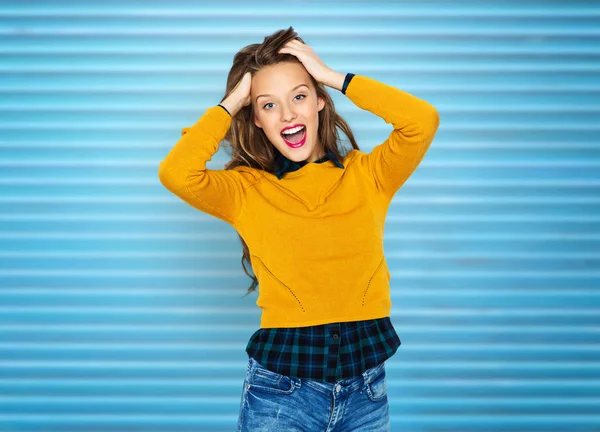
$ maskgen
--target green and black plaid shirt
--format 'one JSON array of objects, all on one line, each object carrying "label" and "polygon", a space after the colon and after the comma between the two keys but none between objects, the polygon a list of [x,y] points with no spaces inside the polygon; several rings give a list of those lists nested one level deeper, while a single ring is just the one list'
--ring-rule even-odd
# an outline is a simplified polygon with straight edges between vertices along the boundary
[{"label": "green and black plaid shirt", "polygon": [[252,335],[246,347],[247,354],[269,370],[285,375],[327,382],[331,382],[360,375],[366,370],[380,364],[393,355],[401,344],[389,317],[379,319],[332,323],[305,327],[283,328],[261,328]]},{"label": "green and black plaid shirt", "polygon": [[[297,162],[289,159],[282,155],[279,151],[275,157],[276,162],[275,165],[275,173],[279,180],[287,173],[294,171],[302,167],[308,163],[307,161],[301,161]],[[332,160],[336,166],[340,168],[344,168],[344,166],[335,155],[331,152],[327,152],[324,156],[319,159],[314,161],[314,163],[320,163],[324,162],[328,160]]]}]

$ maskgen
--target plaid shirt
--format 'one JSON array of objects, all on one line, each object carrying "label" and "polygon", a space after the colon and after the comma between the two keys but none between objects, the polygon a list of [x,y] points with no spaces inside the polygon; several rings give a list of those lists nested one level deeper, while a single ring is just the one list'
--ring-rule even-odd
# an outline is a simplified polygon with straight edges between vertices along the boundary
[{"label": "plaid shirt", "polygon": [[[284,375],[329,382],[357,376],[366,370],[379,365],[394,354],[401,343],[389,317],[376,319],[346,322],[339,322],[305,327],[285,328],[261,328],[252,335],[246,347],[247,355],[257,360],[260,364],[273,371]],[[296,171],[308,163],[304,161],[294,162],[277,152],[275,167],[275,173],[280,180],[287,172]],[[328,152],[314,163],[320,163],[331,159],[337,167],[345,167],[332,152]],[[354,75],[348,72],[341,91],[345,94],[346,88]]]},{"label": "plaid shirt", "polygon": [[327,382],[358,376],[367,369],[379,365],[394,354],[401,343],[389,317],[378,319],[332,323],[305,327],[283,328],[261,328],[252,335],[246,347],[247,354],[269,370],[285,375]]},{"label": "plaid shirt", "polygon": [[[304,160],[297,162],[291,160],[282,155],[281,153],[277,152],[275,159],[276,162],[275,167],[275,174],[280,180],[286,173],[298,170],[299,169],[308,163],[308,162]],[[332,160],[336,166],[340,168],[344,168],[344,166],[335,155],[335,154],[331,152],[327,152],[324,156],[319,159],[314,161],[314,163],[320,163],[324,162],[328,160]]]}]

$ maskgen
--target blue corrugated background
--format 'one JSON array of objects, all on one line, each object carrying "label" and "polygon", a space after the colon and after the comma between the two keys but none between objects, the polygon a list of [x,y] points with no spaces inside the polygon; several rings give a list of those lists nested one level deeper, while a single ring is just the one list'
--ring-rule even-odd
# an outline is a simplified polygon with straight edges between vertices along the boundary
[{"label": "blue corrugated background", "polygon": [[[245,343],[260,324],[256,295],[242,297],[251,281],[240,268],[241,246],[234,229],[224,222],[198,212],[168,192],[158,181],[157,166],[180,136],[181,128],[193,124],[206,108],[219,103],[234,53],[247,44],[261,42],[267,34],[292,25],[332,69],[370,76],[429,100],[440,111],[441,125],[433,145],[420,167],[395,197],[387,218],[385,248],[392,277],[392,320],[404,344],[387,364],[392,431],[600,431],[600,6],[593,1],[315,2],[138,2],[130,1],[2,1],[0,12],[0,431],[231,431],[235,428],[246,365]],[[386,139],[390,126],[331,90],[340,114],[348,120],[363,151]],[[229,157],[222,148],[208,166],[221,169]]]}]

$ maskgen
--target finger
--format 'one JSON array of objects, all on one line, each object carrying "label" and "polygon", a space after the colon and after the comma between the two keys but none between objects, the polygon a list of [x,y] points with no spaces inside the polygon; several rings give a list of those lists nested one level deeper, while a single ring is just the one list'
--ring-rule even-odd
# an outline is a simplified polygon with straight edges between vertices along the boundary
[{"label": "finger", "polygon": [[294,48],[300,49],[304,48],[305,45],[302,44],[298,41],[293,40],[295,41],[290,41],[288,44],[289,47]]},{"label": "finger", "polygon": [[284,44],[284,46],[295,47],[299,47],[303,45],[300,41],[294,39],[289,41]]}]

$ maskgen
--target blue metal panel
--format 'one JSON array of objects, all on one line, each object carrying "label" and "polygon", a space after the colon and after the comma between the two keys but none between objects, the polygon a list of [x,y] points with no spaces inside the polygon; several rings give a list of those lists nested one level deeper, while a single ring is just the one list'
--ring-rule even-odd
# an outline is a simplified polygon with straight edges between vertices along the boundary
[{"label": "blue metal panel", "polygon": [[[425,160],[393,200],[387,219],[385,248],[392,279],[393,321],[404,344],[386,364],[392,431],[600,431],[600,121],[600,9],[596,2],[474,1],[444,2],[228,2],[4,1],[0,3],[0,146],[0,431],[232,431],[236,423],[246,363],[245,344],[260,322],[254,296],[242,297],[250,282],[240,267],[241,247],[233,227],[189,207],[164,189],[157,178],[158,163],[179,138],[181,129],[221,99],[233,54],[244,45],[262,41],[265,35],[292,25],[332,69],[370,76],[429,100],[441,114],[440,130]],[[362,149],[369,150],[389,135],[389,124],[357,108],[339,92],[330,91],[342,116],[348,120]],[[229,156],[221,150],[208,167],[221,169]]]}]

